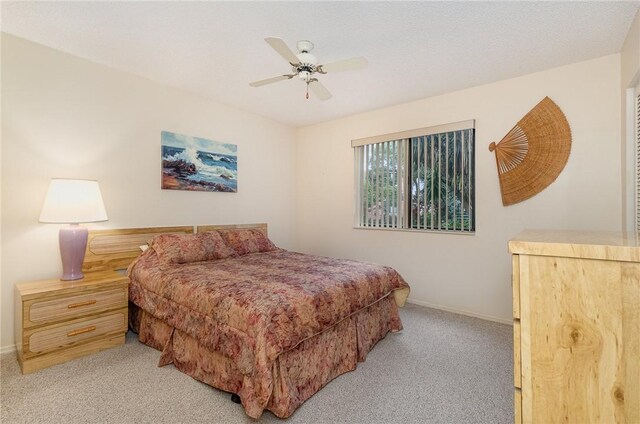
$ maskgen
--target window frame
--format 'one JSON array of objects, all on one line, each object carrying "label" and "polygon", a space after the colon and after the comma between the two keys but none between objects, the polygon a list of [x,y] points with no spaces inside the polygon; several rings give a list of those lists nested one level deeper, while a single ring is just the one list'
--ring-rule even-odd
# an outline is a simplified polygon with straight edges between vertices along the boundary
[{"label": "window frame", "polygon": [[[354,216],[353,229],[414,232],[425,233],[467,235],[475,235],[477,231],[476,194],[476,134],[475,119],[451,123],[380,135],[352,140],[351,145],[354,152]],[[409,161],[411,157],[411,149],[415,139],[441,134],[466,130],[471,130],[470,136],[471,144],[469,159],[470,175],[472,183],[470,195],[473,214],[473,229],[411,228],[411,212],[412,205],[411,186],[412,182],[410,178],[412,165]],[[366,173],[362,171],[366,146],[385,142],[397,142],[404,143],[403,156],[404,165],[402,176],[397,178],[398,190],[402,187],[404,195],[401,202],[397,204],[397,210],[403,209],[402,227],[376,226],[361,225],[364,205],[362,192],[366,185]]]}]

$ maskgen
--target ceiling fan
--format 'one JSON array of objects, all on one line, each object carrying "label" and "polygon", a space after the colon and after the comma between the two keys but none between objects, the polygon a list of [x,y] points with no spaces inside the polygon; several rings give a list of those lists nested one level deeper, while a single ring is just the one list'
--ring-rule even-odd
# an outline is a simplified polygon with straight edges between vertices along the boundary
[{"label": "ceiling fan", "polygon": [[306,99],[310,98],[308,91],[310,87],[312,91],[320,100],[327,100],[332,97],[331,93],[314,76],[314,74],[325,74],[330,72],[334,72],[359,69],[366,67],[368,61],[363,57],[357,57],[321,65],[319,65],[316,57],[310,53],[314,46],[312,42],[305,40],[298,41],[296,46],[299,53],[295,55],[282,39],[275,37],[269,37],[264,40],[292,66],[292,73],[278,76],[250,83],[249,85],[253,87],[258,87],[280,81],[291,79],[296,76],[307,84]]}]

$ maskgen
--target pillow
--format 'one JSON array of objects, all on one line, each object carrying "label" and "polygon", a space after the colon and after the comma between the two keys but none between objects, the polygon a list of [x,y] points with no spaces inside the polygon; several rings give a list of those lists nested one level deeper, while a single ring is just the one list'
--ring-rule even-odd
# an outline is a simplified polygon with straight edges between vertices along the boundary
[{"label": "pillow", "polygon": [[239,255],[244,255],[250,253],[264,252],[278,250],[278,249],[268,237],[258,230],[254,229],[235,229],[233,230],[217,230],[226,244],[230,247]]},{"label": "pillow", "polygon": [[151,242],[151,246],[159,257],[160,262],[167,264],[179,264],[222,259],[236,255],[235,251],[225,244],[221,236],[214,232],[206,232],[195,234],[162,234],[155,237]]}]

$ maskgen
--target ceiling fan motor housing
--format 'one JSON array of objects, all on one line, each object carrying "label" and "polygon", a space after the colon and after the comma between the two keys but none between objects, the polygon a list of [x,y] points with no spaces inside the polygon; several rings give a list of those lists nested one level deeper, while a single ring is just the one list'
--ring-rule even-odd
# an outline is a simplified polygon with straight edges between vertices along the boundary
[{"label": "ceiling fan motor housing", "polygon": [[316,70],[316,66],[318,62],[316,57],[308,52],[314,48],[313,43],[307,40],[299,40],[296,46],[300,53],[295,56],[298,58],[299,64],[293,68],[300,79],[308,82],[310,77]]},{"label": "ceiling fan motor housing", "polygon": [[296,55],[299,61],[300,66],[315,68],[318,62],[316,57],[315,56],[311,54],[306,52],[303,52]]},{"label": "ceiling fan motor housing", "polygon": [[316,72],[317,58],[313,55],[307,52],[303,52],[296,55],[300,63],[292,69],[296,72],[301,80],[308,81],[311,75]]}]

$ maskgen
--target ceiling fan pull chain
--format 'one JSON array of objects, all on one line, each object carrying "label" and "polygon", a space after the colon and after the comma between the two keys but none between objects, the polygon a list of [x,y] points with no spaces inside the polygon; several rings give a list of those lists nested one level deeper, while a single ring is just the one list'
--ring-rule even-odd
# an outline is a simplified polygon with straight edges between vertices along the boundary
[{"label": "ceiling fan pull chain", "polygon": [[309,91],[308,93],[309,86],[309,82],[307,82],[306,85],[306,95],[305,97],[308,101],[309,97]]}]

